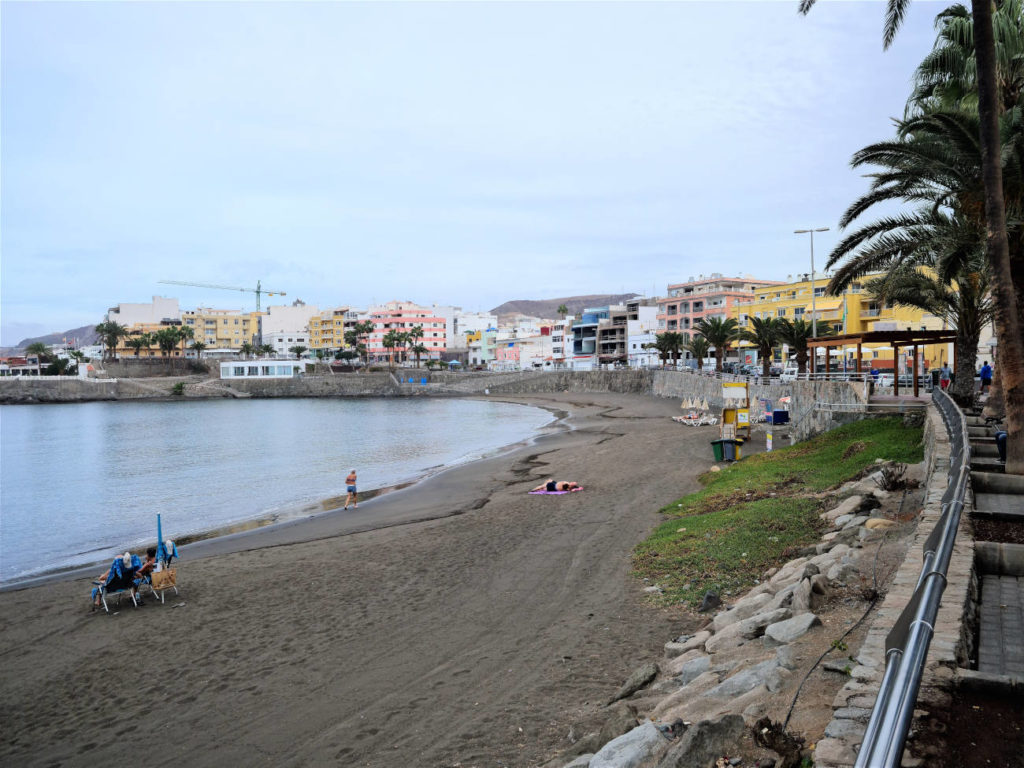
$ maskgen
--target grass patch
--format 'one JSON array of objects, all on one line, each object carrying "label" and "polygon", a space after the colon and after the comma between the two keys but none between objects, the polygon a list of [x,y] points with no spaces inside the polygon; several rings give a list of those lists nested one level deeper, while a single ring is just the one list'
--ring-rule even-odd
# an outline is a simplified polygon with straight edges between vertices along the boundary
[{"label": "grass patch", "polygon": [[899,417],[865,420],[841,427],[798,445],[745,459],[717,473],[702,475],[704,489],[667,505],[661,512],[671,517],[634,551],[634,572],[662,586],[665,602],[697,604],[709,588],[724,596],[747,589],[766,569],[792,557],[795,550],[818,541],[822,525],[818,515],[827,502],[817,495],[859,475],[879,458],[915,464],[923,459],[922,429],[905,427]]}]

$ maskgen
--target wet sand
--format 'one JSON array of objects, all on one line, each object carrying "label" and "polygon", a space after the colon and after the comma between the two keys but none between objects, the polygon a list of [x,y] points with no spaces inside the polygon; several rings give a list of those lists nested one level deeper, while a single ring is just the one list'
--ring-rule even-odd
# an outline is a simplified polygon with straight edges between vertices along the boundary
[{"label": "wet sand", "polygon": [[[108,615],[89,613],[89,580],[78,576],[0,595],[0,763],[15,765],[93,766],[144,755],[151,765],[529,766],[543,762],[565,742],[571,722],[597,710],[637,665],[660,654],[663,643],[694,624],[694,617],[646,605],[638,582],[630,576],[630,551],[659,521],[658,508],[697,487],[696,476],[711,465],[709,442],[718,430],[673,424],[679,402],[643,396],[559,394],[501,398],[566,411],[571,430],[555,432],[513,452],[459,467],[350,509],[188,545],[178,566],[181,596]],[[580,481],[587,491],[563,496],[531,496],[525,491],[550,477]],[[455,424],[446,439],[458,439]]]}]

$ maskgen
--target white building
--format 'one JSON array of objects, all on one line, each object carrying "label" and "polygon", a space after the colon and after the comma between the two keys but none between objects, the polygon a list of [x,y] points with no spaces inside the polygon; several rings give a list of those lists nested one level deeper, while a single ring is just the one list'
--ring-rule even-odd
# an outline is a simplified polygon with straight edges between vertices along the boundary
[{"label": "white building", "polygon": [[308,342],[308,327],[310,319],[314,316],[319,314],[320,310],[316,305],[307,305],[299,299],[289,305],[271,306],[266,308],[266,314],[260,318],[260,328],[264,344],[271,343],[268,338],[271,334],[301,334],[306,336]]},{"label": "white building", "polygon": [[130,327],[136,324],[149,324],[158,325],[164,321],[180,321],[181,317],[178,299],[154,296],[152,303],[121,303],[107,311],[107,321],[114,322]]},{"label": "white building", "polygon": [[302,373],[305,367],[305,363],[301,361],[275,360],[237,361],[226,361],[220,363],[220,379],[278,379],[291,378]]},{"label": "white building", "polygon": [[[287,332],[281,331],[263,335],[263,344],[273,346],[275,356],[287,356],[295,354],[289,351],[291,347],[300,346],[304,346],[308,348],[310,345],[309,341],[310,337],[308,332],[304,330],[296,332]],[[305,356],[309,356],[308,350]]]}]

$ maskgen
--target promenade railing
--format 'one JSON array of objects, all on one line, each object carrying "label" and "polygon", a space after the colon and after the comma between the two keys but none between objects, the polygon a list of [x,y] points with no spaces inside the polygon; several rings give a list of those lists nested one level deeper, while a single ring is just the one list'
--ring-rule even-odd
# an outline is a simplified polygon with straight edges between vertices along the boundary
[{"label": "promenade railing", "polygon": [[941,516],[924,545],[924,561],[914,594],[886,638],[886,669],[854,768],[894,768],[899,765],[911,723],[940,601],[946,585],[946,577],[965,500],[970,469],[970,448],[966,420],[956,403],[942,390],[934,390],[931,397],[941,414],[949,435],[951,449],[947,488],[942,498]]}]

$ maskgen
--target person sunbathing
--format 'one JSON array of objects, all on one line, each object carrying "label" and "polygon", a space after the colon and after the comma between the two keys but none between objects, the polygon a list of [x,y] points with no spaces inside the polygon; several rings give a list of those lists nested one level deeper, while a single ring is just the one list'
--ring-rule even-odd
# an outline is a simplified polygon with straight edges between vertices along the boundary
[{"label": "person sunbathing", "polygon": [[569,481],[555,481],[549,478],[545,483],[532,489],[532,492],[543,491],[549,492],[572,491],[582,487],[577,483]]}]

